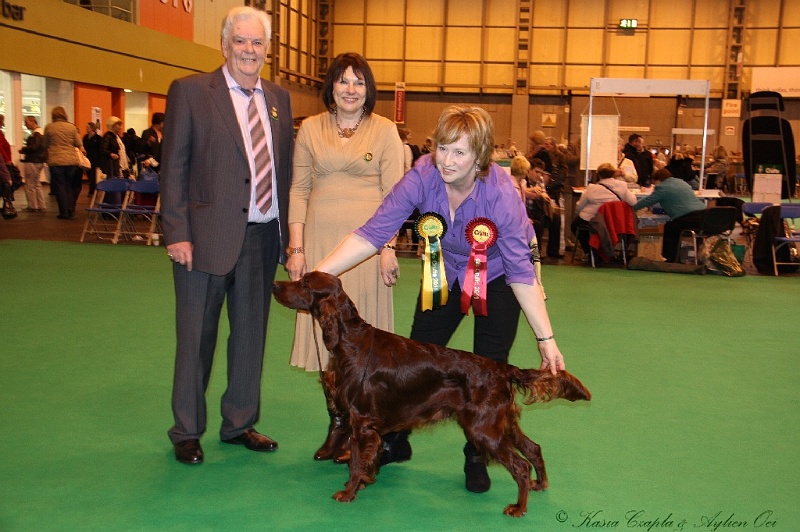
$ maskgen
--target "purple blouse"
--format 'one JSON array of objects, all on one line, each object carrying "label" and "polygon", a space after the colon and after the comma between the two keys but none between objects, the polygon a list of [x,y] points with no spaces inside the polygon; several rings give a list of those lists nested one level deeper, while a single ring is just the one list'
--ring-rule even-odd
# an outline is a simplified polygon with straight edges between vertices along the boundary
[{"label": "purple blouse", "polygon": [[533,284],[534,272],[529,244],[534,238],[533,228],[520,197],[502,168],[492,162],[486,179],[477,179],[473,190],[456,211],[454,220],[450,220],[448,199],[444,182],[430,155],[425,155],[419,159],[415,166],[396,184],[372,217],[354,233],[369,241],[373,246],[379,249],[391,238],[417,207],[421,213],[432,212],[440,214],[446,222],[447,230],[441,241],[448,284],[452,286],[456,277],[463,288],[467,265],[471,249],[466,239],[466,225],[476,217],[484,217],[494,222],[498,229],[498,240],[487,252],[487,280],[491,281],[505,274],[507,283]]}]

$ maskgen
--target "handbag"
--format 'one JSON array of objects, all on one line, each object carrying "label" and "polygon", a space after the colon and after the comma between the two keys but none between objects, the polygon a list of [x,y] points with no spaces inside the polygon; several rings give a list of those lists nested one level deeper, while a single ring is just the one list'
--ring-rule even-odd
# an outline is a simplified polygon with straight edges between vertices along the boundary
[{"label": "handbag", "polygon": [[75,149],[77,153],[78,157],[78,166],[84,170],[90,170],[92,166],[90,161],[87,156],[83,154],[80,149],[76,147]]}]

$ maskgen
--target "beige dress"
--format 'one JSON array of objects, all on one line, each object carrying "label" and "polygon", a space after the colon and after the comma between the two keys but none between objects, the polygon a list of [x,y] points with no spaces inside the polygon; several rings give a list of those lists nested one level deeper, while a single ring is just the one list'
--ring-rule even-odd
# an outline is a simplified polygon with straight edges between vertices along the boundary
[{"label": "beige dress", "polygon": [[[376,115],[365,117],[353,137],[343,144],[339,136],[333,115],[327,112],[303,120],[295,144],[293,181],[290,193],[289,223],[304,222],[304,245],[308,271],[312,270],[341,240],[368,220],[395,183],[403,176],[403,146],[395,125],[387,119]],[[379,267],[379,257],[375,256],[340,276],[344,288],[363,318],[373,326],[393,332],[393,310],[392,289],[382,283]],[[308,313],[298,311],[291,364],[313,372],[320,369],[311,326],[312,320]],[[327,368],[329,355],[323,344],[320,327],[315,324],[322,368]]]}]

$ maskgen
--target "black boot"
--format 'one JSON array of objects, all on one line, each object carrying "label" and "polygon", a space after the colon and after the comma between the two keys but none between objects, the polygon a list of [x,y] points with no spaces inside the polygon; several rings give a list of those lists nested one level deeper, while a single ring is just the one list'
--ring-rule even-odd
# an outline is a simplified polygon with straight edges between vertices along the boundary
[{"label": "black boot", "polygon": [[488,475],[485,458],[476,450],[473,444],[468,441],[464,447],[465,463],[464,469],[465,475],[465,485],[467,490],[474,493],[482,493],[488,491],[491,486],[491,481]]},{"label": "black boot", "polygon": [[[330,409],[329,410],[330,422],[326,439],[320,448],[314,453],[314,459],[320,461],[333,459],[337,463],[346,463],[349,459],[350,454],[348,442],[349,436],[349,427],[344,417]],[[346,454],[346,457],[342,455]]]},{"label": "black boot", "polygon": [[382,436],[382,442],[383,448],[380,457],[380,465],[382,466],[390,463],[399,462],[404,462],[410,460],[412,455],[412,450],[408,438],[410,431],[403,431],[399,432],[391,432]]}]

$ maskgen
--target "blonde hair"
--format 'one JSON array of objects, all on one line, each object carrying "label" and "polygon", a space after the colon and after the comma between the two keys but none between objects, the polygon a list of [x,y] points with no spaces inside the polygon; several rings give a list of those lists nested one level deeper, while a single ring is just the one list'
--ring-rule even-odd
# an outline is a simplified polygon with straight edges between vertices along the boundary
[{"label": "blonde hair", "polygon": [[484,177],[487,173],[493,151],[494,141],[494,131],[492,119],[488,113],[482,108],[462,105],[454,105],[445,109],[441,114],[433,134],[433,140],[436,146],[454,143],[466,135],[469,148],[476,157],[476,164],[478,168],[478,177]]},{"label": "blonde hair", "polygon": [[617,168],[613,164],[609,163],[603,163],[598,166],[596,171],[598,179],[605,179],[612,178],[615,176]]},{"label": "blonde hair", "polygon": [[511,175],[515,177],[520,178],[526,177],[527,172],[531,169],[531,164],[525,156],[518,155],[513,158],[511,163],[510,170]]}]

